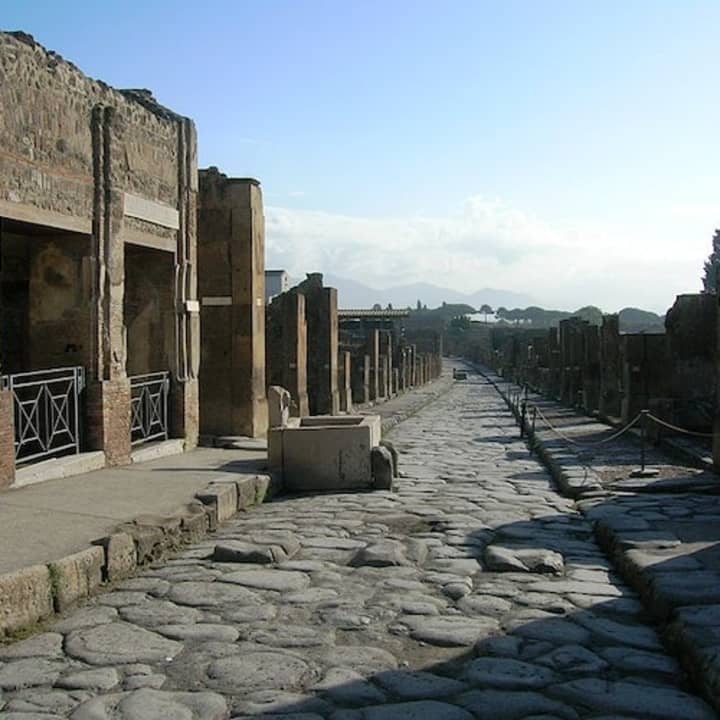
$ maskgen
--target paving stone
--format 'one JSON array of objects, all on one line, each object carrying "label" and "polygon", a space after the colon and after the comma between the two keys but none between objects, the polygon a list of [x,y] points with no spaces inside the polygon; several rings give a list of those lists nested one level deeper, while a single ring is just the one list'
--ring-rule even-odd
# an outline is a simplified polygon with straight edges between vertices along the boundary
[{"label": "paving stone", "polygon": [[283,602],[294,604],[300,604],[319,603],[333,600],[338,596],[338,592],[330,588],[321,588],[315,587],[296,592],[289,593],[282,598]]},{"label": "paving stone", "polygon": [[312,647],[330,644],[334,638],[334,631],[324,628],[309,626],[280,624],[252,631],[249,636],[250,641],[275,647]]},{"label": "paving stone", "polygon": [[427,672],[402,670],[395,670],[377,673],[372,678],[373,682],[379,685],[391,695],[401,700],[413,700],[437,698],[455,695],[468,689],[467,684],[453,679],[444,677]]},{"label": "paving stone", "polygon": [[383,692],[368,681],[359,673],[351,669],[339,667],[341,668],[330,668],[321,681],[313,685],[310,689],[321,693],[333,702],[342,705],[358,706],[379,704],[386,700],[386,696]]},{"label": "paving stone", "polygon": [[566,702],[600,712],[639,715],[645,718],[656,718],[660,720],[710,720],[716,717],[708,705],[701,700],[672,687],[588,678],[568,682],[553,686],[548,690],[552,695]]},{"label": "paving stone", "polygon": [[223,696],[210,692],[167,692],[150,689],[141,689],[135,691],[111,694],[93,699],[79,706],[71,716],[71,720],[162,720],[166,719],[181,720],[225,720],[227,716],[227,705]]},{"label": "paving stone", "polygon": [[471,615],[479,615],[483,616],[488,615],[500,616],[510,611],[513,606],[511,602],[502,598],[486,594],[473,594],[462,598],[457,604],[457,607],[465,613]]},{"label": "paving stone", "polygon": [[406,554],[405,548],[402,543],[388,540],[372,544],[359,550],[353,557],[350,563],[351,566],[356,567],[370,566],[371,567],[384,567],[410,565],[410,561]]},{"label": "paving stone", "polygon": [[233,705],[233,714],[240,713],[255,717],[276,713],[281,717],[286,717],[287,710],[292,708],[292,713],[311,713],[322,717],[332,712],[333,708],[328,702],[319,697],[275,690],[263,690],[250,693],[240,700],[236,700]]},{"label": "paving stone", "polygon": [[534,689],[544,687],[558,679],[556,674],[544,667],[507,658],[495,658],[483,657],[472,661],[466,666],[465,673],[467,680],[476,685],[504,688],[509,690],[524,689]]},{"label": "paving stone", "polygon": [[555,718],[563,720],[577,720],[578,714],[573,708],[563,703],[536,692],[522,691],[513,691],[489,689],[471,691],[456,698],[455,702],[473,713],[474,717],[478,720],[524,720],[533,714],[548,714]]},{"label": "paving stone", "polygon": [[472,715],[461,708],[439,701],[429,700],[425,701],[416,701],[364,708],[358,716],[362,720],[427,720],[431,718],[435,720],[473,720]]},{"label": "paving stone", "polygon": [[127,663],[150,663],[170,660],[182,650],[182,644],[165,638],[156,633],[127,623],[117,622],[74,631],[66,637],[65,650],[69,656],[86,662],[92,665],[109,665]]},{"label": "paving stone", "polygon": [[57,633],[44,633],[35,636],[7,646],[0,646],[0,660],[7,660],[23,658],[40,657],[50,658],[62,656],[62,652],[63,636]]},{"label": "paving stone", "polygon": [[292,690],[300,687],[311,678],[311,669],[305,661],[293,655],[270,651],[244,653],[240,656],[234,656],[218,659],[209,666],[207,674],[211,685],[222,689],[230,694],[243,693],[254,690]]},{"label": "paving stone", "polygon": [[310,585],[310,577],[305,573],[296,571],[276,570],[248,570],[229,573],[223,576],[222,581],[226,583],[232,583],[251,588],[283,592],[287,592],[303,590]]},{"label": "paving stone", "polygon": [[116,609],[112,607],[102,606],[95,607],[85,607],[75,610],[71,615],[52,625],[53,631],[61,633],[67,633],[73,630],[109,623],[117,621],[119,617]]},{"label": "paving stone", "polygon": [[27,658],[13,661],[0,666],[0,690],[14,690],[43,685],[53,685],[65,667],[65,663],[61,661],[41,658]]},{"label": "paving stone", "polygon": [[484,563],[488,569],[496,571],[518,571],[534,573],[562,574],[564,567],[564,562],[561,554],[552,550],[503,547],[499,545],[491,545],[486,547],[483,556]]},{"label": "paving stone", "polygon": [[570,645],[561,646],[544,655],[536,658],[536,662],[547,666],[556,670],[571,674],[599,673],[605,670],[609,665],[608,661],[580,645]]},{"label": "paving stone", "polygon": [[343,667],[353,670],[363,676],[367,676],[380,671],[398,668],[398,662],[394,655],[381,648],[366,646],[336,645],[321,655],[322,662],[328,667]]},{"label": "paving stone", "polygon": [[441,646],[463,646],[472,645],[483,637],[497,633],[499,629],[499,624],[496,620],[489,618],[470,618],[462,616],[440,616],[434,617],[404,616],[401,621],[410,628],[410,636],[414,639]]},{"label": "paving stone", "polygon": [[573,620],[589,630],[598,638],[604,641],[616,642],[647,650],[660,650],[662,647],[655,631],[651,628],[642,626],[637,624],[623,623],[605,618],[586,612],[574,613]]},{"label": "paving stone", "polygon": [[564,644],[568,643],[586,645],[591,642],[591,635],[588,630],[566,619],[546,617],[540,619],[523,621],[513,627],[512,633],[523,637],[550,642],[557,644]]},{"label": "paving stone", "polygon": [[59,679],[56,683],[56,687],[72,690],[82,689],[83,690],[109,690],[118,685],[120,678],[116,669],[112,668],[99,668],[97,669],[77,672],[66,675]]},{"label": "paving stone", "polygon": [[269,604],[264,605],[252,605],[223,611],[223,618],[229,622],[240,623],[250,623],[271,620],[277,615],[277,608]]},{"label": "paving stone", "polygon": [[[45,690],[34,688],[30,691],[24,691],[16,692],[5,708],[6,712],[29,713],[43,713],[42,717],[44,720],[49,716],[44,713],[51,714],[50,717],[67,717],[77,705],[85,699],[86,693],[74,692],[72,694],[63,690]],[[0,711],[3,707],[2,697],[0,694]],[[22,716],[27,719],[27,714]]]},{"label": "paving stone", "polygon": [[166,637],[176,640],[199,641],[206,641],[211,640],[215,641],[232,642],[238,639],[240,634],[238,630],[230,626],[211,623],[201,623],[199,624],[176,624],[162,625],[155,627],[155,630]]},{"label": "paving stone", "polygon": [[598,652],[616,667],[627,672],[640,673],[662,673],[678,677],[680,676],[680,669],[676,660],[664,654],[647,652],[623,647],[611,647],[602,649]]},{"label": "paving stone", "polygon": [[168,595],[168,599],[178,604],[194,607],[211,607],[228,604],[237,605],[249,605],[263,602],[258,594],[244,588],[229,583],[219,582],[182,582],[172,587]]},{"label": "paving stone", "polygon": [[195,609],[177,605],[173,602],[148,600],[147,602],[120,608],[120,615],[125,621],[136,624],[151,627],[159,625],[197,623],[202,617],[202,613]]}]

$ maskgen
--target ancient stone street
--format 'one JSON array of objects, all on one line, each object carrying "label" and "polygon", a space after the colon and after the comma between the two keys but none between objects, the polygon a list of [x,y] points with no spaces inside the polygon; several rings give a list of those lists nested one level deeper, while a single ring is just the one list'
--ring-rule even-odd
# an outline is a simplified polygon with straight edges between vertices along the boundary
[{"label": "ancient stone street", "polygon": [[714,719],[713,709],[689,690],[680,669],[664,648],[634,593],[618,579],[593,536],[591,522],[554,489],[549,475],[518,438],[516,424],[495,389],[474,373],[394,429],[390,436],[400,453],[398,491],[285,497],[238,516],[213,535],[168,562],[124,582],[35,636],[0,649],[0,717],[9,720],[110,720],[264,718],[291,720],[481,720],[609,718]]}]

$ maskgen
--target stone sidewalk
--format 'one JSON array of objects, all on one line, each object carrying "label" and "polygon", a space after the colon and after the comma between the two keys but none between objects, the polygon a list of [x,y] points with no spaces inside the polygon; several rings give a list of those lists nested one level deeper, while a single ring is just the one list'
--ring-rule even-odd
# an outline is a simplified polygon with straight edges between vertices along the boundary
[{"label": "stone sidewalk", "polygon": [[[134,572],[135,567],[157,559],[191,541],[196,541],[240,510],[253,506],[277,489],[277,483],[267,473],[267,451],[248,448],[257,442],[235,443],[233,449],[204,448],[115,468],[109,468],[12,489],[0,494],[0,634],[20,630],[100,590],[101,584]],[[434,382],[377,405],[358,410],[381,415],[385,431],[436,398],[453,384],[448,373]]]},{"label": "stone sidewalk", "polygon": [[[686,463],[674,452],[651,446],[646,450],[647,464],[658,471],[658,477],[631,478],[630,474],[640,463],[640,440],[629,433],[604,445],[575,445],[560,437],[537,419],[534,441],[538,451],[567,495],[578,498],[578,507],[594,524],[595,535],[626,581],[637,590],[650,614],[662,624],[664,639],[680,659],[684,668],[706,695],[720,705],[720,479],[710,470]],[[595,443],[613,434],[615,429],[549,400],[530,394],[528,405],[537,403],[549,421],[565,435],[580,443]],[[485,373],[503,395],[509,398],[518,388],[489,373]]]},{"label": "stone sidewalk", "polygon": [[604,719],[704,720],[717,716],[690,688],[687,678],[667,651],[634,592],[620,580],[594,539],[592,522],[555,489],[550,475],[527,450],[504,403],[491,386],[476,377],[454,386],[393,430],[390,436],[400,451],[402,475],[395,492],[345,493],[277,498],[235,518],[190,549],[99,596],[34,637],[0,649],[0,717],[4,720],[144,720],[148,718],[304,720],[491,720]]}]

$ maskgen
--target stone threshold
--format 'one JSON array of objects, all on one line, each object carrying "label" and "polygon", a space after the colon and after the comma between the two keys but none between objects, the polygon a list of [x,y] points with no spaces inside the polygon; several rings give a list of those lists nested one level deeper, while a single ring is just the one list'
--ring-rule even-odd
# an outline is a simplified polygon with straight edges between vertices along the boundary
[{"label": "stone threshold", "polygon": [[168,439],[136,446],[131,453],[131,463],[141,463],[185,452],[185,439]]},{"label": "stone threshold", "polygon": [[[717,628],[720,623],[720,574],[705,570],[691,557],[683,556],[675,549],[682,543],[673,533],[652,531],[651,525],[640,518],[626,516],[620,511],[601,507],[604,501],[615,493],[603,488],[599,478],[590,467],[579,462],[576,453],[568,449],[563,441],[543,439],[538,433],[529,432],[526,439],[530,448],[535,451],[549,470],[562,494],[575,500],[579,511],[593,522],[593,529],[596,540],[622,579],[638,593],[645,609],[658,624],[658,631],[696,688],[716,710],[720,712],[720,643],[716,640]],[[510,401],[507,389],[520,390],[519,386],[507,381],[507,388],[502,388],[483,370],[476,368],[493,386],[519,424],[520,414]],[[642,542],[643,531],[651,531],[653,542]]]},{"label": "stone threshold", "polygon": [[10,490],[46,481],[70,477],[101,469],[107,465],[104,451],[93,451],[57,457],[19,467],[15,474],[15,481]]}]

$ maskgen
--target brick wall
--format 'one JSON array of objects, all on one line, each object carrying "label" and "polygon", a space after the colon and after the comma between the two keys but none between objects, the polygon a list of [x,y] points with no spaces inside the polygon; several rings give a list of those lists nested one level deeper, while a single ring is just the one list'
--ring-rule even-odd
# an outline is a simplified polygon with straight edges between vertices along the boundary
[{"label": "brick wall", "polygon": [[130,384],[128,379],[89,383],[85,390],[86,427],[85,444],[88,449],[105,451],[107,465],[122,465],[130,462]]},{"label": "brick wall", "polygon": [[8,487],[14,482],[15,476],[14,424],[14,419],[12,395],[9,390],[0,390],[0,489]]}]

